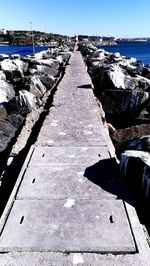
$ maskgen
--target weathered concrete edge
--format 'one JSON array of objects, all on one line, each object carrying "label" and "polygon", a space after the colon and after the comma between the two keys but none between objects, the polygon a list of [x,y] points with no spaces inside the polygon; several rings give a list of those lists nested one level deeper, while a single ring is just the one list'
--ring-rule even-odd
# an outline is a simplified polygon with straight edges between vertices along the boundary
[{"label": "weathered concrete edge", "polygon": [[98,115],[100,122],[103,127],[103,131],[105,131],[106,137],[105,137],[107,148],[108,146],[108,150],[111,158],[116,158],[115,149],[112,141],[110,137],[106,119],[104,123],[102,121],[102,115],[103,113],[105,117],[105,114],[102,104],[98,98],[97,99],[94,93],[94,85],[92,81],[92,79],[88,72],[88,68],[84,59],[82,55],[84,65],[85,67],[85,69],[89,77],[91,88],[92,92],[93,100],[95,103],[95,107],[96,107],[98,111]]},{"label": "weathered concrete edge", "polygon": [[34,145],[32,145],[30,149],[23,165],[21,170],[14,187],[8,201],[6,205],[3,213],[0,219],[0,235],[1,235],[6,222],[8,218],[12,207],[15,200],[16,195],[21,183],[24,176],[25,172],[27,168],[33,153],[34,149]]},{"label": "weathered concrete edge", "polygon": [[150,261],[150,249],[145,237],[144,232],[137,215],[136,212],[135,208],[128,203],[126,202],[124,202],[128,217],[129,217],[129,221],[133,234],[137,248],[137,252],[142,256],[142,255],[147,258],[148,261]]}]

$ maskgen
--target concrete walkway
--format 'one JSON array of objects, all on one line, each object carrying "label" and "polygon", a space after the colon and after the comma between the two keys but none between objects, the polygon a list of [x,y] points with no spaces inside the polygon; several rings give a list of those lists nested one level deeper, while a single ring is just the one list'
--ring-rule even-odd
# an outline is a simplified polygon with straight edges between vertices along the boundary
[{"label": "concrete walkway", "polygon": [[133,207],[122,201],[120,189],[117,179],[117,165],[113,147],[105,124],[102,120],[103,112],[98,106],[93,94],[91,81],[80,53],[76,50],[71,57],[64,76],[58,87],[51,110],[44,122],[36,143],[31,149],[23,167],[1,220],[0,255],[0,265],[46,265],[94,265],[149,265],[150,260],[149,251],[142,228],[139,222]]}]

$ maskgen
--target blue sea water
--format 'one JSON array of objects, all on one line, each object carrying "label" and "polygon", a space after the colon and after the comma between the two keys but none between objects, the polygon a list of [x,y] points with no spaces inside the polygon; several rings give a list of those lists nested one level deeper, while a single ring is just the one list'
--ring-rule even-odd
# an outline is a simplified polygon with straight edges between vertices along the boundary
[{"label": "blue sea water", "polygon": [[121,55],[124,55],[128,57],[134,57],[141,61],[145,64],[150,64],[150,42],[137,42],[135,43],[121,43],[117,45],[113,46],[106,46],[100,47],[98,48],[103,48],[107,51],[112,52],[120,52]]},{"label": "blue sea water", "polygon": [[[14,54],[19,54],[23,56],[26,55],[32,55],[33,53],[33,47],[31,46],[0,46],[0,54],[5,54],[9,55]],[[35,46],[35,51],[36,53],[44,50],[46,50],[49,48],[46,46]]]}]

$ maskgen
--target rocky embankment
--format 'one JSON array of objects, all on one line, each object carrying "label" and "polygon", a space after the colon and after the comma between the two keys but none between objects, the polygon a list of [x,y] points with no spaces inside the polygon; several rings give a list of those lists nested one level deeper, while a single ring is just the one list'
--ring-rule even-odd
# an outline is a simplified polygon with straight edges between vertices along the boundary
[{"label": "rocky embankment", "polygon": [[128,58],[117,53],[110,53],[102,49],[98,49],[90,44],[86,48],[81,45],[81,50],[86,51],[86,55],[85,59],[88,67],[88,71],[94,84],[95,94],[102,104],[106,116],[106,120],[108,123],[109,132],[116,149],[116,153],[120,161],[121,175],[126,185],[128,183],[137,205],[142,208],[146,205],[150,210],[150,131],[150,68],[134,58]]},{"label": "rocky embankment", "polygon": [[[34,58],[30,56],[26,56],[21,58],[19,55],[13,55],[8,59],[5,55],[1,55],[0,68],[0,155],[8,148],[17,133],[26,122],[27,118],[29,121],[27,122],[32,124],[31,120],[35,120],[32,114],[33,112],[35,117],[40,109],[44,107],[45,101],[45,95],[50,95],[51,90],[56,83],[62,71],[64,66],[68,60],[71,54],[72,46],[65,46],[59,47],[55,49],[49,49],[43,52],[37,53]],[[23,135],[22,138],[26,138]]]}]

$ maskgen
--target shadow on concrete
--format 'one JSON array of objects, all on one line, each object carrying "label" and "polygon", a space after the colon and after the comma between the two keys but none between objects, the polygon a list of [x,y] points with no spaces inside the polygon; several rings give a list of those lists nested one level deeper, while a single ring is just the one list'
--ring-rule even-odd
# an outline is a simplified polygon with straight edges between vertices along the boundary
[{"label": "shadow on concrete", "polygon": [[86,85],[77,86],[77,88],[88,89],[92,89],[92,84],[84,84]]},{"label": "shadow on concrete", "polygon": [[109,158],[111,159],[106,159],[102,160],[95,164],[86,168],[84,174],[85,177],[92,182],[99,186],[104,190],[108,192],[117,196],[117,199],[122,199],[129,203],[129,204],[133,205],[133,201],[132,200],[127,194],[124,190],[123,185],[121,182],[119,165],[117,163],[115,158]]}]

